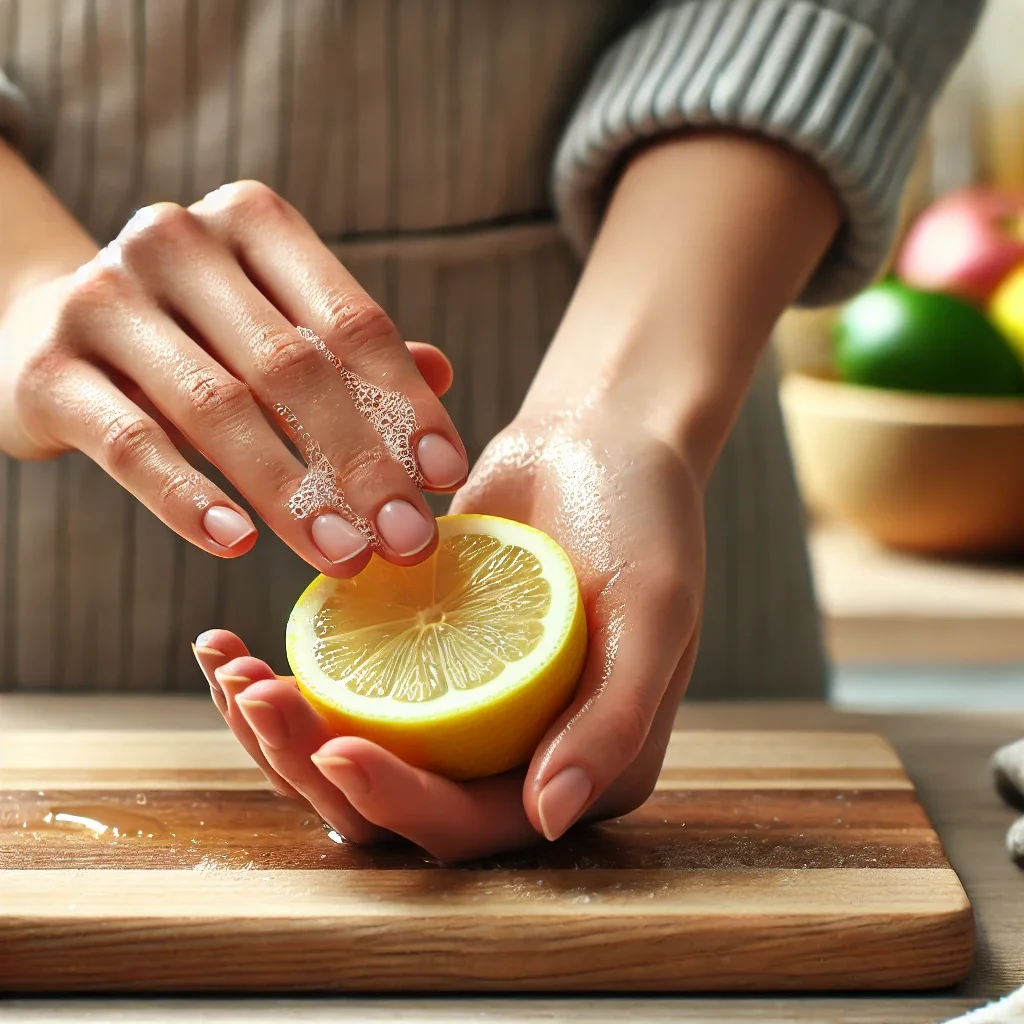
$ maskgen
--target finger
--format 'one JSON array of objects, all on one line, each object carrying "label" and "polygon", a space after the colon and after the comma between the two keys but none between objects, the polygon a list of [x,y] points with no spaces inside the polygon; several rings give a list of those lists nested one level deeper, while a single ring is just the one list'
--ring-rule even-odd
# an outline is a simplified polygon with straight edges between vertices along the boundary
[{"label": "finger", "polygon": [[277,791],[282,795],[305,802],[299,793],[284,780],[268,763],[255,736],[237,707],[237,697],[251,681],[247,677],[226,675],[222,681],[216,674],[227,662],[246,657],[249,651],[237,636],[225,630],[210,630],[200,635],[192,646],[193,652],[210,688],[212,699],[232,733]]},{"label": "finger", "polygon": [[591,634],[587,662],[573,703],[550,730],[531,763],[524,792],[525,809],[534,825],[551,841],[566,832],[641,754],[670,682],[692,636],[697,619],[698,599],[668,566],[672,560],[621,569],[597,597],[590,612]]},{"label": "finger", "polygon": [[400,461],[411,461],[414,472],[418,466],[431,489],[449,490],[461,483],[469,469],[466,451],[449,416],[422,377],[391,320],[353,278],[296,210],[263,184],[245,180],[217,189],[190,209],[237,256],[254,282],[292,324],[308,327],[319,336],[344,367],[381,392],[372,401],[393,407],[387,416],[392,419],[396,396],[406,396],[416,418],[410,436],[389,436],[389,445]]},{"label": "finger", "polygon": [[219,468],[276,534],[318,571],[336,577],[350,577],[363,569],[371,556],[370,539],[337,512],[327,509],[298,520],[291,512],[288,499],[302,487],[308,471],[270,424],[249,388],[188,336],[169,315],[153,305],[108,261],[101,261],[88,272],[93,304],[78,331],[80,351],[103,364],[120,381],[128,381],[163,421],[173,423],[189,445]]},{"label": "finger", "polygon": [[[103,259],[122,266],[190,328],[229,373],[215,376],[216,395],[231,396],[226,415],[232,417],[247,403],[249,387],[264,408],[276,411],[312,472],[284,500],[294,518],[312,523],[318,515],[332,508],[375,541],[382,556],[400,564],[413,564],[426,558],[437,544],[436,523],[418,486],[392,454],[383,438],[357,408],[355,398],[319,340],[301,332],[253,285],[234,257],[192,214],[172,204],[159,204],[136,214]],[[341,542],[343,527],[337,522],[325,540]],[[394,342],[402,357],[414,365],[404,343]],[[352,535],[344,553],[351,558]]]},{"label": "finger", "polygon": [[70,360],[62,371],[50,374],[45,392],[31,393],[28,400],[44,408],[48,431],[64,446],[81,450],[131,493],[171,529],[195,545],[221,557],[236,557],[250,551],[258,533],[247,513],[208,478],[198,472],[185,459],[156,422],[115,387],[103,373],[85,360]]},{"label": "finger", "polygon": [[656,713],[641,754],[590,804],[581,820],[604,819],[626,815],[644,804],[654,790],[660,776],[666,752],[681,701],[691,676],[698,645],[696,639],[699,634],[698,626],[670,682],[665,695]]},{"label": "finger", "polygon": [[461,784],[412,767],[377,745],[354,736],[329,739],[313,756],[313,761],[324,777],[345,794],[352,806],[366,819],[417,844],[442,861],[454,861],[470,859],[531,844],[539,838],[523,810],[521,774],[512,774]]},{"label": "finger", "polygon": [[450,388],[453,381],[453,371],[452,364],[441,350],[427,343],[408,341],[406,345],[416,365],[417,369],[432,392],[438,397],[443,396]]},{"label": "finger", "polygon": [[272,768],[308,800],[322,818],[344,837],[360,843],[375,842],[385,837],[385,832],[363,818],[353,807],[343,792],[326,779],[311,761],[311,755],[335,734],[305,699],[293,684],[276,679],[268,667],[249,657],[227,664],[224,671],[257,677],[237,701],[241,712],[259,741],[260,747]]}]

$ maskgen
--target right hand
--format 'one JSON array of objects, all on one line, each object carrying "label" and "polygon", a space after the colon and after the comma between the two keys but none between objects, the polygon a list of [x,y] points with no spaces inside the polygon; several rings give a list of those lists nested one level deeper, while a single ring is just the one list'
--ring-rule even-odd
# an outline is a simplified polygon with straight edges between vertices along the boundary
[{"label": "right hand", "polygon": [[[87,454],[180,536],[216,555],[233,557],[251,550],[257,532],[245,510],[186,461],[174,439],[179,435],[222,471],[269,527],[316,570],[339,578],[357,574],[375,551],[396,564],[419,563],[437,547],[436,524],[418,486],[446,491],[461,485],[467,470],[466,452],[438,397],[449,385],[452,371],[444,356],[430,345],[406,345],[392,323],[330,252],[296,210],[259,182],[240,182],[218,189],[187,209],[166,202],[139,210],[112,243],[77,271],[33,288],[10,303],[0,320],[0,449],[21,460],[50,458],[75,448]],[[412,478],[361,412],[332,359],[372,385],[405,396],[416,414],[410,445],[421,481]],[[295,515],[289,506],[307,471],[277,431],[287,429],[282,405],[315,441],[335,474],[345,502]],[[325,341],[326,354],[301,337],[295,326],[307,327]]]}]

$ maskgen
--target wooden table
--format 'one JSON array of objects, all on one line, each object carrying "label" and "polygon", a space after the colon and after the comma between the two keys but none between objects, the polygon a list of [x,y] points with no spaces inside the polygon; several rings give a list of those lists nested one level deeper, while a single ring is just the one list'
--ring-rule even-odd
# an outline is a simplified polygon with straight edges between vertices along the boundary
[{"label": "wooden table", "polygon": [[1009,663],[1024,663],[1024,564],[974,563],[916,557],[887,550],[842,526],[818,523],[810,533],[810,552],[830,655],[837,665],[947,665],[1004,666]]},{"label": "wooden table", "polygon": [[[110,1021],[155,1022],[196,1018],[220,1021],[392,1021],[401,1024],[472,1021],[500,1024],[504,1022],[585,1021],[589,1024],[624,1021],[677,1022],[715,1021],[736,1024],[760,1021],[825,1024],[925,1024],[946,1019],[1024,984],[1024,874],[1010,863],[1002,843],[1014,814],[993,795],[986,763],[994,747],[1024,734],[1024,716],[854,715],[815,705],[704,705],[685,706],[679,723],[693,729],[771,728],[876,731],[886,735],[900,752],[974,905],[978,929],[978,955],[969,979],[949,992],[883,997],[684,998],[630,997],[544,998],[400,998],[125,1000],[25,1000],[0,1004],[3,1021]],[[0,720],[6,729],[64,728],[221,728],[209,702],[187,698],[56,698],[0,696]]]}]

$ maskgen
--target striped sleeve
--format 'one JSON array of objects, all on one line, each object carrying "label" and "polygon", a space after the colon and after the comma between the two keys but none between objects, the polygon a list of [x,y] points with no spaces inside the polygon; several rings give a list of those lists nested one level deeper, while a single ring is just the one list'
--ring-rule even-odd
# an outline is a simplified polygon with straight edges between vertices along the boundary
[{"label": "striped sleeve", "polygon": [[579,251],[585,251],[597,230],[610,187],[624,154],[656,136],[688,127],[717,126],[758,133],[790,146],[814,161],[831,182],[844,207],[844,225],[800,298],[800,305],[824,305],[844,298],[869,282],[885,259],[897,225],[901,197],[930,105],[973,31],[984,0],[893,0],[679,0],[661,4],[606,52],[568,125],[557,153],[553,174],[554,201],[566,234]]},{"label": "striped sleeve", "polygon": [[15,147],[23,150],[29,145],[30,127],[28,105],[23,94],[7,77],[0,69],[0,135]]}]

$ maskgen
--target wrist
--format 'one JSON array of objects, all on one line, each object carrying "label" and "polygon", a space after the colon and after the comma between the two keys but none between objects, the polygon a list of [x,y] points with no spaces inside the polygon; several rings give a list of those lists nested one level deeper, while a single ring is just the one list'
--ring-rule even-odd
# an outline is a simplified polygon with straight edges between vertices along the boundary
[{"label": "wrist", "polygon": [[678,450],[701,480],[707,479],[738,412],[776,319],[800,291],[828,247],[839,221],[839,207],[827,184],[801,156],[742,134],[700,133],[672,138],[634,156],[619,182],[571,302],[526,401],[525,410],[579,407],[587,402],[615,408]]},{"label": "wrist", "polygon": [[575,419],[584,430],[593,419],[614,420],[627,430],[645,433],[675,452],[701,484],[706,482],[742,403],[761,345],[749,344],[750,357],[746,366],[733,365],[728,373],[717,373],[714,365],[693,356],[707,346],[721,344],[708,335],[692,337],[685,326],[665,322],[652,309],[649,315],[637,317],[628,327],[603,332],[599,344],[578,339],[570,321],[562,325],[551,350],[588,353],[568,366],[560,358],[549,359],[541,369],[520,411],[519,419],[535,422]]},{"label": "wrist", "polygon": [[95,256],[99,247],[19,156],[0,138],[0,316],[27,294],[72,272]]}]

